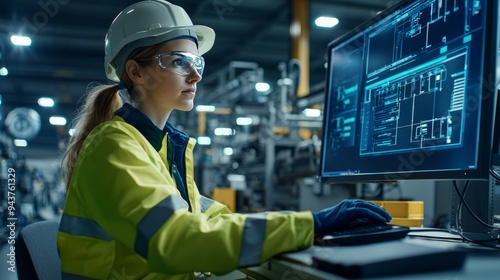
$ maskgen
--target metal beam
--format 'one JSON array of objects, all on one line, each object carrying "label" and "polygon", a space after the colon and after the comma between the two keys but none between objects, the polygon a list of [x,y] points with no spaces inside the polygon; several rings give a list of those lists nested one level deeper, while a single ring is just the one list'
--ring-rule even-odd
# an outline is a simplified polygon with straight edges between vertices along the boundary
[{"label": "metal beam", "polygon": [[300,74],[300,80],[296,95],[300,97],[307,95],[309,91],[309,62],[310,58],[309,53],[310,50],[309,45],[309,0],[293,0],[292,5],[292,21],[291,26],[292,34],[292,58],[295,58],[299,60],[301,69]]}]

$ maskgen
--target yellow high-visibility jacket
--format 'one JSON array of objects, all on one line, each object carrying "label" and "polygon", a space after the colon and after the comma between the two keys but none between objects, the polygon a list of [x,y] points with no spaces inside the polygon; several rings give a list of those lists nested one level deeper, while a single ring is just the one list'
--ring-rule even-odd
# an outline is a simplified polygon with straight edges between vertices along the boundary
[{"label": "yellow high-visibility jacket", "polygon": [[141,112],[126,103],[115,115],[113,119],[96,127],[86,139],[78,157],[70,182],[58,236],[58,247],[61,259],[63,279],[195,279],[199,272],[209,272],[223,274],[239,268],[257,265],[282,252],[305,248],[312,245],[314,232],[311,212],[267,212],[252,214],[231,213],[225,205],[200,195],[194,180],[193,149],[196,141],[168,124],[162,132]]}]

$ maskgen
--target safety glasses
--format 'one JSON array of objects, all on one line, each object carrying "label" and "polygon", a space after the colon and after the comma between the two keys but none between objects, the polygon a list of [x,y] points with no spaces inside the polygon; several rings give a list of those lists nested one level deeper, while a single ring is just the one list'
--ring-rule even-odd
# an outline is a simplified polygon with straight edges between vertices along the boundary
[{"label": "safety glasses", "polygon": [[176,52],[169,52],[157,55],[151,58],[158,61],[160,67],[164,69],[170,70],[181,75],[186,76],[190,74],[193,67],[201,77],[202,76],[205,65],[204,57],[191,54],[192,53],[174,51]]}]

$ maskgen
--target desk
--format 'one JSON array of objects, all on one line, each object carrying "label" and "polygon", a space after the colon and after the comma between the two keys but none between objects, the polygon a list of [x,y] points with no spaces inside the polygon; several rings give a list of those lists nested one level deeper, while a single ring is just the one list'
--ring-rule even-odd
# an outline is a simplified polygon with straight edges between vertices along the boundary
[{"label": "desk", "polygon": [[[469,279],[474,280],[478,279],[483,280],[495,279],[496,280],[500,279],[500,249],[491,249],[461,242],[447,241],[441,241],[426,238],[410,236],[402,240],[390,242],[405,242],[442,247],[457,247],[465,249],[468,253],[463,268],[458,270],[450,270],[390,276],[366,278],[363,279],[434,279]],[[342,277],[323,271],[314,268],[311,257],[318,250],[323,250],[324,248],[314,246],[303,251],[290,253],[274,258],[258,267],[253,267],[241,270],[251,279],[313,280],[334,279],[347,279]]]}]

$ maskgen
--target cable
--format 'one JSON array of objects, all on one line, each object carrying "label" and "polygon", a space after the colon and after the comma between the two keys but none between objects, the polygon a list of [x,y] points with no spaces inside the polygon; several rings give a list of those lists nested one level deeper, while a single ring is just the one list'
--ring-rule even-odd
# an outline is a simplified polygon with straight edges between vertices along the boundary
[{"label": "cable", "polygon": [[[458,188],[456,181],[453,181],[453,183],[455,190],[460,198],[460,202],[457,208],[457,213],[457,214],[461,214],[461,205],[463,204],[471,215],[479,222],[483,225],[489,228],[496,229],[500,229],[499,227],[493,226],[481,220],[472,210],[468,204],[465,200],[464,196],[469,186],[470,181],[467,181],[465,186],[464,187],[464,194],[461,194]],[[459,213],[458,211],[459,209],[460,211]]]},{"label": "cable", "polygon": [[491,169],[489,170],[491,175],[497,180],[500,181],[500,176],[495,170]]},{"label": "cable", "polygon": [[452,237],[442,237],[436,236],[418,235],[413,234],[408,236],[408,237],[413,238],[422,238],[434,240],[440,240],[452,242],[463,243],[463,240],[451,238]]},{"label": "cable", "polygon": [[461,209],[462,203],[471,215],[479,222],[485,226],[494,229],[499,229],[498,227],[492,226],[486,223],[479,218],[472,210],[465,200],[464,196],[467,191],[468,187],[469,187],[470,181],[466,181],[462,195],[459,190],[456,182],[454,179],[453,184],[456,192],[460,199],[459,205],[457,206],[456,213],[455,225],[456,231],[450,231],[450,233],[454,233],[459,235],[464,241],[482,246],[491,248],[500,249],[500,245],[485,243],[487,242],[496,241],[500,241],[498,238],[486,240],[474,240],[467,237],[459,230],[462,227],[459,223],[459,217],[461,217]]},{"label": "cable", "polygon": [[410,232],[444,232],[451,233],[449,229],[437,228],[412,228],[411,227]]},{"label": "cable", "polygon": [[459,241],[463,242],[465,240],[471,243],[474,243],[473,239],[469,241],[467,237],[463,236],[458,232],[455,232],[449,229],[435,228],[411,228],[409,233],[422,232],[443,232],[453,234],[458,234],[462,240],[459,240],[455,238],[450,237],[434,236],[421,235],[413,234],[409,235],[409,237],[414,237],[432,239],[446,240],[450,241],[454,241],[458,242]]},{"label": "cable", "polygon": [[487,243],[486,242],[494,241],[498,241],[498,239],[484,240],[474,240],[467,237],[457,230],[456,232],[451,232],[458,234],[462,239],[464,241],[474,244],[482,246],[496,249],[500,249],[500,245],[498,245]]}]

